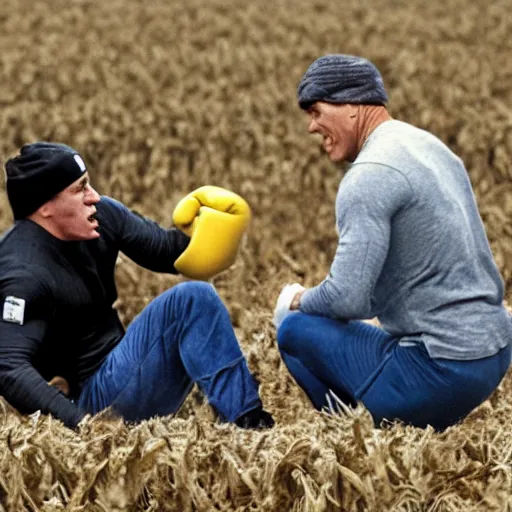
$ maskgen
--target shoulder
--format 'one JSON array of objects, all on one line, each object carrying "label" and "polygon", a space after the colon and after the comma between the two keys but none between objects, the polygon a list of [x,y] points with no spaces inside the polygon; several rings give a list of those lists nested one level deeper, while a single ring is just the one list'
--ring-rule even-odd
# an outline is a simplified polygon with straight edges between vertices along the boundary
[{"label": "shoulder", "polygon": [[388,165],[406,171],[411,168],[424,165],[426,158],[431,154],[452,153],[446,144],[433,134],[425,130],[402,121],[392,120],[381,124],[371,133],[356,160],[359,163],[373,162]]},{"label": "shoulder", "polygon": [[414,139],[435,140],[439,141],[439,139],[429,132],[423,129],[403,121],[393,119],[378,125],[368,138],[368,146],[379,143],[379,142],[392,140],[401,145],[406,145],[408,140]]},{"label": "shoulder", "polygon": [[100,201],[96,204],[98,215],[110,215],[114,214],[118,211],[127,208],[123,204],[116,200],[108,196],[101,196]]},{"label": "shoulder", "polygon": [[125,221],[128,210],[128,208],[120,202],[108,196],[101,196],[100,201],[96,204],[97,212],[96,216],[99,222],[100,232],[107,236],[109,238],[116,238]]},{"label": "shoulder", "polygon": [[36,228],[35,224],[29,221],[22,220],[17,222],[9,229],[4,233],[0,239],[0,277],[12,270],[18,271],[19,269],[45,267],[44,263],[47,251],[47,245],[43,236],[41,236],[41,230]]},{"label": "shoulder", "polygon": [[53,280],[50,272],[44,265],[29,265],[24,262],[20,262],[17,264],[7,266],[2,264],[0,279],[0,296],[5,296],[10,294],[44,298],[50,296]]},{"label": "shoulder", "polygon": [[39,233],[29,221],[17,221],[9,230],[5,232],[0,240],[0,286],[5,286],[5,283],[18,282],[25,283],[27,287],[32,285],[37,286],[37,283],[44,281],[51,271],[46,264],[48,260],[47,247],[42,237],[38,236]]},{"label": "shoulder", "polygon": [[115,237],[128,229],[129,231],[141,226],[153,226],[158,225],[155,221],[128,207],[119,201],[107,196],[101,196],[101,200],[97,205],[97,216],[100,223],[100,230],[102,225],[107,231]]},{"label": "shoulder", "polygon": [[30,236],[26,228],[26,221],[17,221],[5,231],[1,234],[0,239],[0,248],[2,252],[16,245],[17,246],[30,238]]},{"label": "shoulder", "polygon": [[36,224],[28,220],[22,220],[16,222],[12,227],[5,232],[0,240],[0,278],[10,271],[18,272],[25,269],[31,273],[49,273],[48,263],[52,258],[54,250],[52,243],[49,243],[49,234]]},{"label": "shoulder", "polygon": [[356,162],[349,168],[340,185],[340,192],[346,195],[351,194],[358,196],[370,193],[381,194],[392,194],[399,190],[410,190],[412,193],[412,187],[406,174],[396,167],[387,164],[374,162]]},{"label": "shoulder", "polygon": [[368,163],[363,163],[351,166],[340,184],[336,200],[336,210],[339,216],[343,211],[346,215],[349,211],[353,215],[359,215],[363,212],[369,213],[373,216],[383,214],[390,215],[413,202],[415,195],[414,190],[406,176],[396,169],[382,164]]},{"label": "shoulder", "polygon": [[97,204],[97,216],[102,219],[114,224],[117,223],[122,222],[129,216],[138,215],[137,212],[133,211],[121,202],[109,196],[101,196],[100,200]]},{"label": "shoulder", "polygon": [[5,273],[3,271],[0,280],[0,307],[1,319],[6,322],[22,324],[29,317],[39,317],[41,312],[49,311],[53,303],[53,295],[49,281],[45,276],[44,268],[25,268],[21,265],[16,268],[11,269]]}]

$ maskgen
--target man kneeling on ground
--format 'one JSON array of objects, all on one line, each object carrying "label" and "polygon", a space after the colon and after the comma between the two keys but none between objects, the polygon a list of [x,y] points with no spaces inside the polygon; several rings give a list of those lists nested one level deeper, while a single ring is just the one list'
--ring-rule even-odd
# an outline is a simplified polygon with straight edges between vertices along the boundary
[{"label": "man kneeling on ground", "polygon": [[[309,115],[308,131],[323,136],[323,147],[332,161],[352,163],[340,183],[335,206],[339,240],[329,274],[322,283],[305,291],[299,283],[285,287],[278,300],[275,319],[280,352],[292,375],[319,409],[327,405],[326,395],[332,390],[347,405],[362,401],[379,425],[383,419],[442,429],[459,421],[494,392],[511,363],[512,321],[503,304],[504,286],[493,258],[465,167],[461,159],[433,134],[392,118],[386,108],[387,96],[381,75],[372,63],[361,57],[339,54],[318,58],[304,74],[298,88],[298,103]],[[378,316],[382,329],[360,321]]]}]

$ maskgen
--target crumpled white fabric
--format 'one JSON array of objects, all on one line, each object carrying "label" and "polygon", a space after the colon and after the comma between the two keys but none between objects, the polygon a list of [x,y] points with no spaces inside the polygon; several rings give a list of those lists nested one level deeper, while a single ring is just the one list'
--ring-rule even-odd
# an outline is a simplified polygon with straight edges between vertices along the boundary
[{"label": "crumpled white fabric", "polygon": [[283,287],[277,300],[273,319],[274,326],[278,329],[281,324],[286,316],[290,314],[298,312],[299,311],[291,311],[290,308],[293,299],[297,293],[305,289],[301,284],[297,283],[288,284]]}]

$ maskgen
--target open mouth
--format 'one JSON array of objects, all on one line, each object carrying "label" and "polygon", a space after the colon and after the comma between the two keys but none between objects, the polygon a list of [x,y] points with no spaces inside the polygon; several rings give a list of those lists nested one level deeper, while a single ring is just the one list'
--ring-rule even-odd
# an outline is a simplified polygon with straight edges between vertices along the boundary
[{"label": "open mouth", "polygon": [[96,223],[97,224],[98,222],[96,218],[96,213],[93,213],[87,218],[88,222],[92,223]]}]

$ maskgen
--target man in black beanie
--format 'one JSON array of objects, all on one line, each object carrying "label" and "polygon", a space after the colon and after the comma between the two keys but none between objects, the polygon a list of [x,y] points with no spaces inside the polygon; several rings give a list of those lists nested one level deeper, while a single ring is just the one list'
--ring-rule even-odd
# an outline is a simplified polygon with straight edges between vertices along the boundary
[{"label": "man in black beanie", "polygon": [[109,407],[126,419],[134,421],[175,412],[196,382],[223,421],[231,421],[244,428],[272,427],[273,419],[262,407],[255,379],[250,373],[233,331],[227,310],[210,284],[192,281],[179,284],[153,300],[130,325],[125,333],[113,304],[117,297],[114,269],[120,251],[145,268],[160,272],[177,273],[174,263],[189,245],[189,238],[176,228],[167,229],[133,212],[112,198],[101,196],[92,188],[84,161],[77,151],[63,144],[38,142],[22,146],[20,154],[6,162],[6,189],[16,224],[0,240],[0,394],[23,414],[39,410],[53,415],[74,428],[87,413],[95,413]]},{"label": "man in black beanie", "polygon": [[[274,312],[279,348],[289,370],[319,410],[328,405],[331,391],[347,404],[364,403],[378,425],[383,420],[398,420],[421,427],[429,424],[440,430],[462,419],[493,392],[508,369],[511,357],[512,321],[503,304],[504,287],[490,249],[469,180],[462,161],[441,141],[429,133],[392,118],[385,107],[388,100],[381,75],[374,64],[360,56],[338,54],[322,56],[310,65],[297,87],[298,105],[309,114],[309,132],[323,136],[323,147],[332,161],[351,163],[339,186],[335,207],[339,243],[327,277],[320,284],[307,290],[297,283],[283,287]],[[377,317],[382,328],[361,321]]]}]

